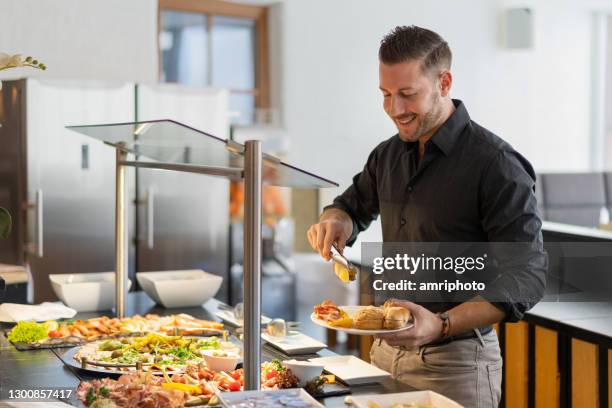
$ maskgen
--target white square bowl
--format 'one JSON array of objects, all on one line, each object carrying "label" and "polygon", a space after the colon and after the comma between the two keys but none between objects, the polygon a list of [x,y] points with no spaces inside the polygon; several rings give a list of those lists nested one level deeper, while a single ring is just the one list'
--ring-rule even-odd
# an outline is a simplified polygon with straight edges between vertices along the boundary
[{"label": "white square bowl", "polygon": [[[114,306],[115,302],[115,272],[97,272],[95,273],[61,274],[53,274],[49,275],[53,290],[58,298],[66,305],[80,312],[101,311],[111,310]],[[128,278],[128,290],[131,286],[131,282]]]},{"label": "white square bowl", "polygon": [[223,281],[222,277],[200,270],[178,270],[174,271],[142,272],[135,274],[139,284],[148,295],[157,303],[166,308],[171,308],[199,306],[214,296],[218,291]]}]

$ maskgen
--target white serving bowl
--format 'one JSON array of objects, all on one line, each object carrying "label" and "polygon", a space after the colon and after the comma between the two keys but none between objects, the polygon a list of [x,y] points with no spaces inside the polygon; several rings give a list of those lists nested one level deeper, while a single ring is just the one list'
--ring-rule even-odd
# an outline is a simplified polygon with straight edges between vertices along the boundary
[{"label": "white serving bowl", "polygon": [[[60,274],[50,274],[49,278],[56,296],[66,305],[80,312],[99,311],[111,310],[115,304],[115,272],[98,272],[96,273]],[[128,278],[128,290],[131,286],[131,282]]]},{"label": "white serving bowl", "polygon": [[229,372],[233,371],[241,359],[239,352],[236,350],[231,351],[225,350],[202,350],[201,353],[205,361],[208,368],[213,371],[222,371]]},{"label": "white serving bowl", "polygon": [[222,277],[200,270],[178,270],[176,271],[142,272],[135,274],[138,282],[145,292],[157,303],[167,308],[199,306],[214,296],[218,291],[223,281]]},{"label": "white serving bowl", "polygon": [[324,368],[324,366],[320,364],[314,363],[307,361],[288,360],[281,362],[285,367],[290,369],[293,373],[299,380],[299,386],[301,387],[314,378],[320,376]]}]

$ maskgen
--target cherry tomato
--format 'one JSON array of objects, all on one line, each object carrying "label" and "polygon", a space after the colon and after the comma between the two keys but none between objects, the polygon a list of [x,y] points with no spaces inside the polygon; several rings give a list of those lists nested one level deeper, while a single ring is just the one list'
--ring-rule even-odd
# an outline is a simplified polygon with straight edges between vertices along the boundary
[{"label": "cherry tomato", "polygon": [[230,391],[240,391],[241,387],[241,386],[240,382],[236,381],[229,384],[228,389]]},{"label": "cherry tomato", "polygon": [[233,379],[238,380],[242,379],[241,378],[241,373],[238,371],[233,371],[230,375]]},{"label": "cherry tomato", "polygon": [[48,332],[48,336],[53,338],[57,338],[62,337],[62,336],[59,331],[55,330],[53,330]]},{"label": "cherry tomato", "polygon": [[277,371],[272,369],[273,370],[269,370],[266,374],[266,380],[268,380],[272,378],[275,378],[278,374],[278,372]]}]

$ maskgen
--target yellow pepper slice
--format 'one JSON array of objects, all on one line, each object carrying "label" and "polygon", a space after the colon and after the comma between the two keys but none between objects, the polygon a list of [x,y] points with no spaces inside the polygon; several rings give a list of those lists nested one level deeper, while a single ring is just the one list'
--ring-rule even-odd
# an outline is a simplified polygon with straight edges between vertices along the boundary
[{"label": "yellow pepper slice", "polygon": [[179,383],[164,383],[163,382],[162,387],[166,389],[174,389],[182,391],[193,394],[201,394],[202,392],[201,388],[199,385],[195,385]]}]

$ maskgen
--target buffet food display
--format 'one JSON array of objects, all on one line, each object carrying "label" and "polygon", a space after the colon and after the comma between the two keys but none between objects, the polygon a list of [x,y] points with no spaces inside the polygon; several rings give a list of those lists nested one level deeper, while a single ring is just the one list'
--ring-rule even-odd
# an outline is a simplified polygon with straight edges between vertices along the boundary
[{"label": "buffet food display", "polygon": [[136,315],[128,318],[118,319],[105,316],[84,320],[49,321],[42,323],[27,321],[19,321],[11,330],[6,333],[7,338],[19,349],[30,349],[60,347],[69,347],[79,344],[100,340],[143,335],[149,333],[158,333],[172,335],[200,335],[223,334],[223,324],[213,321],[197,319],[187,314],[174,314],[162,317],[154,314],[149,314],[144,316]]},{"label": "buffet food display", "polygon": [[[187,314],[174,314],[163,316],[148,314],[119,319],[104,316],[85,320],[48,321],[41,323],[21,321],[4,334],[20,350],[73,346],[70,350],[56,353],[66,365],[94,379],[79,382],[75,396],[85,407],[102,408],[151,406],[169,408],[189,406],[262,407],[266,406],[322,407],[312,396],[342,395],[350,392],[350,387],[384,381],[391,375],[354,356],[333,356],[308,359],[306,351],[319,350],[323,344],[305,346],[298,341],[296,346],[304,356],[299,360],[274,360],[261,363],[260,378],[261,391],[245,391],[244,372],[240,365],[242,361],[242,344],[237,338],[229,335],[222,323],[199,319]],[[327,300],[314,307],[311,318],[318,324],[331,328],[364,334],[402,330],[411,327],[411,317],[408,310],[389,303],[381,307],[369,306],[339,306]],[[300,338],[293,332],[285,331],[283,336],[274,339],[278,342],[290,342]],[[394,405],[393,408],[410,407],[415,405]],[[419,408],[434,406],[420,403]]]}]

